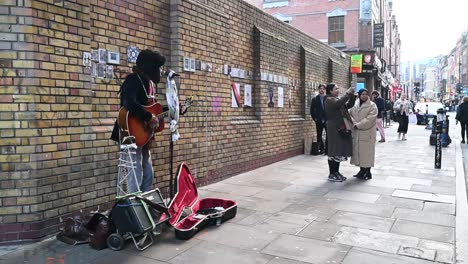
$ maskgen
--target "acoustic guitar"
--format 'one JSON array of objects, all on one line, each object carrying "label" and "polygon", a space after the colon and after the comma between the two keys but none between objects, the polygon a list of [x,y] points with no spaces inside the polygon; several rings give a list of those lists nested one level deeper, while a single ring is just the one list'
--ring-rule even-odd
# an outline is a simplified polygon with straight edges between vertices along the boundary
[{"label": "acoustic guitar", "polygon": [[[162,131],[165,126],[163,118],[169,115],[169,111],[164,111],[163,106],[159,103],[149,100],[147,105],[142,107],[148,112],[149,112],[157,117],[159,121],[159,126],[153,129],[147,127],[144,121],[141,120],[131,113],[124,107],[120,108],[118,116],[118,123],[122,130],[124,130],[130,136],[135,137],[135,144],[140,147],[148,143],[156,133]],[[185,110],[189,108],[193,101],[193,97],[189,96],[185,101],[183,106]]]},{"label": "acoustic guitar", "polygon": [[161,104],[156,102],[150,101],[147,106],[143,106],[146,111],[156,116],[159,120],[159,126],[154,129],[148,128],[144,122],[128,111],[125,107],[121,107],[119,111],[118,119],[118,123],[122,130],[126,131],[129,136],[134,136],[136,145],[140,147],[145,145],[153,137],[155,133],[162,131],[164,128],[164,122],[163,118],[168,115],[169,111],[163,112],[163,108]]}]

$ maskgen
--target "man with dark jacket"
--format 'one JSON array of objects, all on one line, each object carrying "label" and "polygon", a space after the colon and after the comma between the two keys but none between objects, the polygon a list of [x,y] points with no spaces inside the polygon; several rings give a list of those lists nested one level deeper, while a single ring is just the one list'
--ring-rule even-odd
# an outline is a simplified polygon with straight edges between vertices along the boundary
[{"label": "man with dark jacket", "polygon": [[327,154],[327,141],[323,142],[322,136],[324,128],[326,132],[326,120],[324,104],[326,99],[325,91],[326,89],[325,85],[320,84],[318,90],[319,88],[319,93],[316,97],[312,99],[311,106],[311,110],[310,108],[312,118],[315,122],[316,126],[317,137],[317,141],[319,149],[319,153]]},{"label": "man with dark jacket", "polygon": [[462,139],[461,143],[465,143],[465,132],[466,134],[466,138],[468,141],[468,97],[464,97],[463,99],[463,103],[459,105],[457,110],[456,117],[457,122],[460,122],[461,128],[461,133]]},{"label": "man with dark jacket", "polygon": [[[165,57],[158,52],[149,50],[142,50],[137,57],[136,65],[133,69],[133,73],[127,76],[121,87],[120,101],[120,105],[125,107],[133,115],[142,121],[144,121],[147,128],[152,129],[159,127],[159,118],[145,110],[144,106],[151,100],[155,100],[156,86],[160,81],[161,69],[165,62]],[[140,191],[146,192],[152,189],[153,180],[154,176],[151,155],[150,146],[151,140],[143,146],[137,147],[135,158],[135,172],[136,178],[132,175],[127,178],[127,192],[130,193]],[[122,143],[121,132],[117,122],[116,123],[110,139]]]}]

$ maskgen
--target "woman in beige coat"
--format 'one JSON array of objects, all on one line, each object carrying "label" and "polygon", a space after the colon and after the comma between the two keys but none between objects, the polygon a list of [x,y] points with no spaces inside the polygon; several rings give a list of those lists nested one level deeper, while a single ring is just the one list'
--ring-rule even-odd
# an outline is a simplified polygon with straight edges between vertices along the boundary
[{"label": "woman in beige coat", "polygon": [[372,179],[370,168],[374,166],[375,156],[376,128],[376,124],[378,109],[374,102],[369,99],[369,95],[367,89],[363,89],[358,92],[359,101],[358,99],[354,106],[349,111],[354,124],[352,137],[353,139],[353,153],[351,159],[351,164],[361,167],[358,174],[353,176],[362,179]]}]

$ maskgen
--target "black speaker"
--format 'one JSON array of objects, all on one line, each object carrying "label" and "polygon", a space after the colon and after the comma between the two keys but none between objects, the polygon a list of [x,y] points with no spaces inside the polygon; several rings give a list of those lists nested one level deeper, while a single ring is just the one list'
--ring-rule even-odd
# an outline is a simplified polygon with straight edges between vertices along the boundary
[{"label": "black speaker", "polygon": [[112,210],[111,215],[111,219],[117,229],[119,233],[125,233],[130,232],[134,234],[141,234],[153,229],[153,223],[147,206],[144,202],[133,197],[130,198],[126,197],[127,198],[120,199]]}]

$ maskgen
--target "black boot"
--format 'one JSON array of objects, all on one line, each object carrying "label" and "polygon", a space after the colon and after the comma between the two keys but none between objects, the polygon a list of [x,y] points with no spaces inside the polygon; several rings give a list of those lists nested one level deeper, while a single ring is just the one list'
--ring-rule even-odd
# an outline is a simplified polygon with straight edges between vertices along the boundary
[{"label": "black boot", "polygon": [[336,164],[337,162],[329,160],[328,160],[330,175],[329,173],[328,179],[329,181],[338,182],[342,182],[343,180],[337,173],[337,168]]},{"label": "black boot", "polygon": [[361,167],[360,166],[360,170],[356,175],[352,176],[360,179],[362,179],[363,175],[365,172],[366,171],[365,168]]},{"label": "black boot", "polygon": [[345,180],[348,179],[339,172],[340,162],[334,162],[336,163],[335,167],[336,165],[336,170],[335,174],[337,174],[343,181],[347,181]]},{"label": "black boot", "polygon": [[372,179],[372,175],[370,169],[372,168],[365,168],[365,172],[362,177],[362,179],[367,180]]}]

